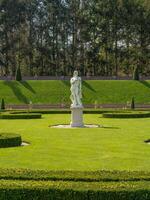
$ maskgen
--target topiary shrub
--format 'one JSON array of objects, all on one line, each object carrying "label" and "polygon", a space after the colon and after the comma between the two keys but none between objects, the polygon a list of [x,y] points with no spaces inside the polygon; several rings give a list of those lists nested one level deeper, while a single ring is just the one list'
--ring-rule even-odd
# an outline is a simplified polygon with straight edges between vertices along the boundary
[{"label": "topiary shrub", "polygon": [[135,102],[134,97],[132,97],[131,104],[131,109],[134,110],[135,108]]},{"label": "topiary shrub", "polygon": [[15,79],[17,80],[15,81],[22,81],[22,78],[21,71],[20,67],[17,67]]},{"label": "topiary shrub", "polygon": [[139,71],[138,67],[136,66],[133,73],[133,80],[138,80],[136,81],[140,80]]},{"label": "topiary shrub", "polygon": [[21,136],[17,134],[5,133],[0,133],[0,148],[9,147],[21,146],[22,141]]},{"label": "topiary shrub", "polygon": [[3,98],[2,97],[1,104],[1,110],[5,110],[5,102]]}]

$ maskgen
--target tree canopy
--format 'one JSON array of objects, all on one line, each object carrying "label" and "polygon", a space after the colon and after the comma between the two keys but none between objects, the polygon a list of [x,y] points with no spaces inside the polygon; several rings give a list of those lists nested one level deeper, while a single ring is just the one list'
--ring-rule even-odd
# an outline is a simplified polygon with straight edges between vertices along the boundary
[{"label": "tree canopy", "polygon": [[136,66],[142,75],[150,75],[150,0],[0,0],[0,75],[10,75],[14,76],[17,68],[19,67],[24,75],[52,75],[56,76],[63,75],[70,75],[74,69],[78,69],[82,75],[112,76],[125,75],[131,75]]}]

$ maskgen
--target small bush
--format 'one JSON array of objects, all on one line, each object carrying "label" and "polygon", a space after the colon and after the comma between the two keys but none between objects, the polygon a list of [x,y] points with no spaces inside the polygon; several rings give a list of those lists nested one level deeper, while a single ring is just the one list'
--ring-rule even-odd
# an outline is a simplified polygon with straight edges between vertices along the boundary
[{"label": "small bush", "polygon": [[131,104],[131,109],[134,110],[135,108],[135,102],[134,97],[132,97]]},{"label": "small bush", "polygon": [[5,102],[3,98],[2,97],[1,104],[1,110],[5,110]]},{"label": "small bush", "polygon": [[136,81],[140,80],[139,71],[138,67],[136,66],[133,73],[133,80],[138,80]]},{"label": "small bush", "polygon": [[37,113],[29,113],[15,114],[3,113],[5,114],[1,114],[0,117],[0,119],[39,119],[43,116],[41,114]]},{"label": "small bush", "polygon": [[0,148],[9,147],[11,147],[20,146],[22,142],[21,137],[20,135],[16,134],[4,133],[0,133]]},{"label": "small bush", "polygon": [[22,78],[21,71],[20,67],[17,67],[16,74],[16,78],[15,76],[16,81],[22,81]]}]

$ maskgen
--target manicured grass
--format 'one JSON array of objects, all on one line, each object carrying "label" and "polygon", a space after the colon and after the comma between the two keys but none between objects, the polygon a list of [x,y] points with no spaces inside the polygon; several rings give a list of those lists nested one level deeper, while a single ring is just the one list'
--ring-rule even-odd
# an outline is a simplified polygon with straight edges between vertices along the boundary
[{"label": "manicured grass", "polygon": [[[70,98],[69,100],[70,92],[70,85],[69,81],[58,81],[53,80],[49,81],[41,81],[26,81],[22,82],[10,81],[0,81],[0,97],[5,99],[6,104],[20,104],[32,102],[38,104],[48,103],[52,104],[69,103],[70,105]],[[127,101],[131,101],[131,99],[134,95],[136,103],[150,103],[150,81],[140,81],[142,82],[134,81],[126,81],[104,80],[99,81],[95,80],[96,81],[83,81],[83,102],[86,104],[94,104],[95,102],[100,103],[127,103]]]},{"label": "manicured grass", "polygon": [[150,171],[150,146],[143,141],[150,138],[150,118],[138,119],[108,119],[103,118],[98,114],[88,114],[84,115],[85,123],[102,124],[104,128],[90,129],[59,129],[49,128],[49,125],[60,124],[58,123],[67,124],[70,120],[70,114],[52,114],[50,115],[43,115],[43,119],[23,120],[0,120],[0,132],[11,132],[21,134],[23,140],[32,143],[29,146],[4,149],[0,149],[0,168],[27,168],[32,169],[61,170],[91,171],[100,170],[127,170],[136,171],[134,170]]}]

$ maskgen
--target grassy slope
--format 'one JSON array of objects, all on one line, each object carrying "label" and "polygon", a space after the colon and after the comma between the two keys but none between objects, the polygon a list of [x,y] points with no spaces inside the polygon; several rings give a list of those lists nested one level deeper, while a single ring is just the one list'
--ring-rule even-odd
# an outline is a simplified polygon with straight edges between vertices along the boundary
[{"label": "grassy slope", "polygon": [[[70,103],[69,96],[71,95],[69,90],[70,86],[68,81],[29,81],[20,83],[13,81],[0,81],[0,97],[5,99],[7,103],[11,104],[16,104],[29,103],[30,99],[34,103],[38,104],[47,103],[61,103],[65,102],[66,103]],[[136,102],[139,103],[150,103],[150,81],[139,82],[135,81],[87,81],[83,83],[83,99],[84,103],[93,104],[96,100],[98,104],[99,103],[125,103],[131,100],[132,96],[135,96]]]},{"label": "grassy slope", "polygon": [[144,143],[145,140],[150,138],[150,118],[140,119],[109,119],[101,118],[98,114],[93,115],[87,114],[85,116],[85,123],[91,123],[102,124],[105,128],[91,129],[68,129],[56,129],[47,127],[51,124],[68,123],[70,120],[70,115],[54,115],[44,115],[43,119],[33,120],[0,120],[0,132],[11,132],[20,133],[24,140],[31,142],[31,146],[4,149],[0,149],[0,168],[23,168],[36,169],[59,170],[86,170],[91,171],[104,169],[107,170],[135,170],[150,171],[150,146]]}]

